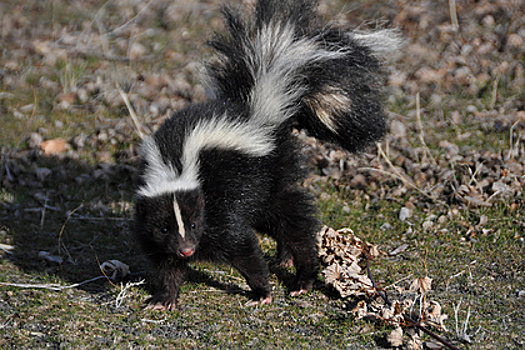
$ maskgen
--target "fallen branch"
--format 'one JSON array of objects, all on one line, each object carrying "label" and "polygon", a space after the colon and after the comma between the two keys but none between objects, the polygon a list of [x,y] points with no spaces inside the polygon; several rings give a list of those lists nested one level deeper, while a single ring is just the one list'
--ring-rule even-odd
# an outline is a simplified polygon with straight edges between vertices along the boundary
[{"label": "fallen branch", "polygon": [[[404,313],[402,315],[404,320],[410,325],[424,332],[433,338],[438,341],[446,347],[453,350],[461,350],[455,346],[451,344],[446,340],[441,337],[411,318],[408,314]],[[372,282],[373,286],[376,290],[378,295],[382,298],[387,305],[392,306],[392,304],[388,298],[385,291],[377,286],[373,278],[369,265],[369,258],[366,254],[366,260],[368,275],[369,278]]]}]

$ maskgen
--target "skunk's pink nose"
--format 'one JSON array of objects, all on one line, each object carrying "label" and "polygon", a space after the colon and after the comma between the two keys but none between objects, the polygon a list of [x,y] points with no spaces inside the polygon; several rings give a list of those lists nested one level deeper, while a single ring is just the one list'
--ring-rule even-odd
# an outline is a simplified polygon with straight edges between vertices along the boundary
[{"label": "skunk's pink nose", "polygon": [[185,249],[180,249],[180,255],[183,257],[188,257],[194,254],[194,249],[192,248],[183,248]]}]

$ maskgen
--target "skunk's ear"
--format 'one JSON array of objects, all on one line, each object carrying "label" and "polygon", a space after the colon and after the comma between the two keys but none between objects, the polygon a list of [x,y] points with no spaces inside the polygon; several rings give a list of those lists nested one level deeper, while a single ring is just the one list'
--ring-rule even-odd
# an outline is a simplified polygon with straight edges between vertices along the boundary
[{"label": "skunk's ear", "polygon": [[203,208],[205,204],[204,195],[202,191],[200,190],[197,190],[189,192],[188,200],[189,199],[191,204],[197,207],[202,208]]}]

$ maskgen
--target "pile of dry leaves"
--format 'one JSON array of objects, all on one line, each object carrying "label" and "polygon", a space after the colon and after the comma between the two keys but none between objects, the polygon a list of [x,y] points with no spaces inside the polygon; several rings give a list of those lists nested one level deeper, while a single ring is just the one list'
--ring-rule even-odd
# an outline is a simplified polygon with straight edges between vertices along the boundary
[{"label": "pile of dry leaves", "polygon": [[[383,254],[376,245],[366,242],[355,236],[352,230],[347,228],[336,231],[326,226],[317,235],[317,240],[319,255],[322,262],[326,266],[322,272],[326,284],[337,290],[343,298],[348,297],[367,297],[359,300],[352,312],[357,319],[365,318],[387,323],[395,327],[387,336],[387,340],[390,345],[396,347],[405,344],[408,349],[423,349],[423,343],[415,327],[419,329],[429,327],[439,330],[447,330],[443,322],[449,317],[441,312],[441,307],[439,303],[428,298],[427,294],[431,289],[432,280],[427,276],[415,279],[405,287],[394,286],[394,292],[387,296],[384,290],[380,289],[373,280],[369,267],[370,260]],[[404,332],[409,335],[409,339],[405,342]],[[431,347],[433,343],[427,342],[426,346]]]}]

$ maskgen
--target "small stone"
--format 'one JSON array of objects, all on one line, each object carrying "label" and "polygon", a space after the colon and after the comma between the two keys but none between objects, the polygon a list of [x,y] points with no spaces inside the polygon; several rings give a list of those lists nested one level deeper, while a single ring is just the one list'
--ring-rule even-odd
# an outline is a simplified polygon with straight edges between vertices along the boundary
[{"label": "small stone", "polygon": [[412,216],[411,210],[405,207],[404,207],[400,209],[399,216],[400,221],[404,222],[406,220]]},{"label": "small stone", "polygon": [[54,155],[59,154],[65,152],[68,148],[69,144],[65,140],[61,138],[57,138],[52,140],[44,141],[40,144],[41,149],[43,150],[46,155]]},{"label": "small stone", "polygon": [[28,143],[29,147],[34,148],[39,147],[43,140],[42,136],[38,133],[34,132],[30,135]]},{"label": "small stone", "polygon": [[89,98],[89,94],[87,90],[84,88],[80,88],[79,90],[78,88],[77,95],[78,99],[83,103],[85,103],[87,102]]},{"label": "small stone", "polygon": [[426,221],[424,222],[423,222],[422,226],[424,230],[428,230],[432,228],[434,224],[433,223],[432,221]]},{"label": "small stone", "polygon": [[406,135],[406,127],[404,123],[400,121],[396,120],[391,121],[390,129],[390,133],[396,138],[404,138]]},{"label": "small stone", "polygon": [[525,42],[524,40],[520,35],[513,33],[514,34],[510,34],[507,40],[507,44],[512,48],[521,49],[519,48],[523,49],[524,44],[525,46]]},{"label": "small stone", "polygon": [[392,229],[392,225],[387,222],[388,223],[384,223],[380,228],[382,231],[386,231]]},{"label": "small stone", "polygon": [[478,112],[478,111],[477,107],[473,105],[468,105],[466,109],[467,113],[472,114],[474,114]]},{"label": "small stone", "polygon": [[129,51],[129,53],[131,60],[135,60],[139,59],[144,56],[147,52],[147,50],[145,46],[139,43],[135,42],[131,44]]},{"label": "small stone", "polygon": [[365,189],[367,184],[365,175],[360,174],[358,174],[354,176],[350,182],[350,186],[354,188],[363,189]]}]

